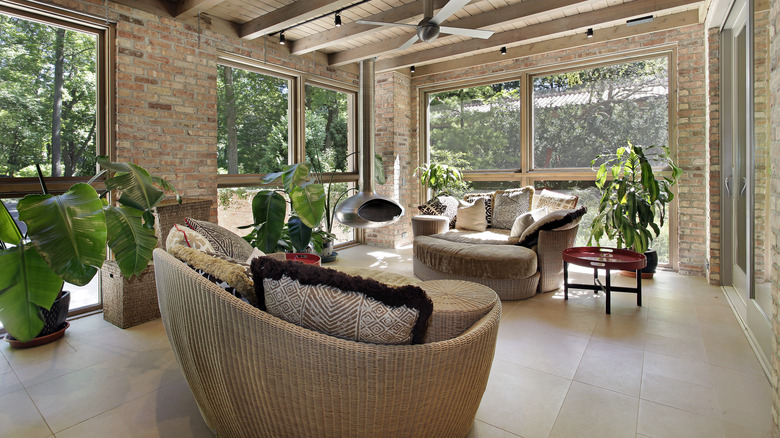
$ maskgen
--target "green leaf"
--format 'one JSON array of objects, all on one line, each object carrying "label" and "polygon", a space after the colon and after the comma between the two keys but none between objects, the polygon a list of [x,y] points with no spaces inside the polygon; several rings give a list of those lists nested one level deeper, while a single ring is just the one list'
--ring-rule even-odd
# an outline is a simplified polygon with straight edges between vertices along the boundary
[{"label": "green leaf", "polygon": [[19,202],[18,206],[20,217],[28,226],[28,234],[37,250],[55,273],[67,282],[82,286],[90,282],[105,259],[105,252],[107,233],[102,201],[98,197],[97,192],[89,185],[79,182],[62,195],[28,195]]},{"label": "green leaf", "polygon": [[286,202],[283,196],[275,191],[269,190],[259,191],[253,198],[252,205],[254,222],[257,227],[256,236],[256,246],[261,250],[265,252],[273,252],[281,235],[287,208],[286,207]]},{"label": "green leaf", "polygon": [[2,209],[0,209],[0,241],[4,242],[8,244],[17,245],[23,238],[22,234],[18,226],[2,201],[0,201],[0,205],[2,205]]},{"label": "green leaf", "polygon": [[296,252],[302,252],[307,248],[312,237],[312,228],[307,226],[297,217],[291,217],[288,223],[290,238]]},{"label": "green leaf", "polygon": [[374,160],[375,174],[375,182],[380,185],[386,184],[386,178],[384,169],[383,160],[381,154],[375,154]]},{"label": "green leaf", "polygon": [[641,162],[641,179],[642,185],[647,192],[650,202],[655,202],[656,199],[658,199],[659,192],[659,188],[658,183],[655,179],[651,165],[648,161],[645,160]]},{"label": "green leaf", "polygon": [[39,307],[50,308],[62,287],[63,281],[49,267],[45,261],[34,248],[20,241],[18,246],[0,251],[0,264],[3,268],[0,274],[0,320],[7,331],[19,341],[30,341],[39,334],[43,327],[43,322],[40,315]]},{"label": "green leaf", "polygon": [[156,187],[150,174],[144,169],[131,163],[118,163],[110,162],[106,157],[98,157],[98,162],[101,166],[117,172],[114,176],[106,180],[106,187],[110,190],[119,189],[121,192],[118,202],[124,205],[141,210],[149,210],[152,208],[164,198],[164,192]]},{"label": "green leaf", "polygon": [[319,184],[311,184],[304,187],[294,187],[289,193],[291,203],[293,208],[304,224],[312,228],[318,226],[322,220],[325,207],[325,194],[324,187]]},{"label": "green leaf", "polygon": [[108,235],[108,244],[115,256],[117,264],[125,277],[130,277],[141,274],[151,260],[153,251],[157,244],[157,240],[153,229],[146,228],[142,222],[142,211],[122,206],[120,207],[110,207],[105,210]]},{"label": "green leaf", "polygon": [[283,185],[288,194],[295,187],[300,186],[309,179],[310,169],[310,163],[297,163],[287,167],[283,173]]},{"label": "green leaf", "polygon": [[283,176],[283,172],[273,172],[275,173],[270,173],[266,175],[263,179],[263,183],[270,184],[276,182]]}]

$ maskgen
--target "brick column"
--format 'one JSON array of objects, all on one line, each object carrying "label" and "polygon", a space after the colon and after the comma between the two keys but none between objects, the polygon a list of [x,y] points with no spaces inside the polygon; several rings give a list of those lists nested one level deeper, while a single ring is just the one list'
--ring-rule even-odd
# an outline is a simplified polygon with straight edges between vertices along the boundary
[{"label": "brick column", "polygon": [[770,359],[772,366],[772,383],[774,391],[772,412],[774,424],[773,436],[780,436],[780,391],[778,387],[778,376],[780,372],[780,315],[777,310],[780,305],[780,125],[776,122],[780,120],[780,55],[780,42],[777,25],[780,21],[780,0],[771,0],[769,22],[769,37],[770,41],[769,60],[770,68],[769,95],[770,121],[774,121],[770,126],[770,155],[771,176],[770,203],[771,213],[770,230],[766,244],[771,246],[771,257],[772,271],[771,275],[772,289],[772,324],[774,336],[775,347]]},{"label": "brick column", "polygon": [[720,61],[720,34],[717,28],[707,29],[707,58],[708,62],[707,79],[709,97],[707,101],[707,131],[708,159],[707,166],[709,178],[708,195],[708,207],[707,211],[709,224],[709,234],[707,242],[707,252],[709,260],[709,269],[706,274],[710,283],[716,285],[720,284],[721,278],[721,252],[720,187],[721,176],[720,159]]}]

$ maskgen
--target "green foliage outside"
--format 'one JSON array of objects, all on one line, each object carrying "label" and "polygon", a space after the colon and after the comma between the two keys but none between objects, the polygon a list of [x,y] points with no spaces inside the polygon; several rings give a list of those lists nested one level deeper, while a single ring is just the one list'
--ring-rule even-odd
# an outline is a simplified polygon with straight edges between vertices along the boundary
[{"label": "green foliage outside", "polygon": [[36,177],[35,165],[40,164],[46,176],[75,176],[94,175],[96,167],[97,40],[95,36],[0,14],[0,176],[25,177]]}]

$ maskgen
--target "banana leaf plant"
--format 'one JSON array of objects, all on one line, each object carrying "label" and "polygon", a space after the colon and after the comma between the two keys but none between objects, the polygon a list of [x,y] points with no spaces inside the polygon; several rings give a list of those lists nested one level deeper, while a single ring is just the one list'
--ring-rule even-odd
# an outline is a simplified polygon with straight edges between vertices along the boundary
[{"label": "banana leaf plant", "polygon": [[654,238],[658,236],[664,223],[666,214],[666,205],[674,199],[672,189],[683,172],[671,159],[668,147],[644,146],[633,145],[629,142],[627,147],[618,148],[614,154],[601,155],[592,161],[592,166],[603,160],[598,169],[595,182],[602,194],[598,210],[590,225],[589,246],[595,240],[597,245],[603,237],[616,242],[618,248],[629,248],[640,253],[647,251]]},{"label": "banana leaf plant", "polygon": [[[253,228],[245,238],[257,248],[267,253],[278,251],[304,251],[312,241],[313,228],[318,227],[323,218],[325,207],[325,191],[323,185],[315,182],[310,175],[311,167],[310,163],[298,163],[288,166],[281,172],[267,174],[263,180],[265,184],[282,184],[282,189],[262,190],[255,195],[252,202],[254,224],[242,228]],[[290,218],[285,222],[287,215],[287,198],[291,206]]]},{"label": "banana leaf plant", "polygon": [[[43,327],[40,308],[50,309],[65,281],[82,287],[91,281],[106,258],[107,247],[111,249],[124,276],[140,275],[147,266],[157,243],[152,210],[165,196],[164,190],[176,191],[172,185],[163,179],[151,176],[146,170],[131,163],[116,163],[101,155],[97,160],[103,171],[88,183],[77,183],[60,196],[48,193],[42,174],[38,172],[44,194],[26,196],[16,204],[20,220],[27,225],[26,237],[3,203],[0,212],[0,283],[0,320],[7,331],[15,338],[23,342],[34,339]],[[105,181],[106,188],[116,194],[117,205],[110,205],[105,198],[107,191],[100,195],[90,184],[108,170],[115,173]]]}]

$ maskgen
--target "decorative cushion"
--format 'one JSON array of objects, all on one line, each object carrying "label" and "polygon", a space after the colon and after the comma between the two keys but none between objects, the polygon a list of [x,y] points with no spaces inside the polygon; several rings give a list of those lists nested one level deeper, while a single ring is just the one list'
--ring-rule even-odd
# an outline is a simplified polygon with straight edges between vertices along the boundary
[{"label": "decorative cushion", "polygon": [[203,251],[213,251],[213,248],[209,242],[205,237],[193,230],[183,225],[174,224],[167,236],[165,248],[169,253],[172,246],[181,245]]},{"label": "decorative cushion", "polygon": [[528,212],[518,216],[515,220],[511,229],[510,234],[511,237],[521,237],[524,231],[530,226],[534,223],[533,213]]},{"label": "decorative cushion", "polygon": [[578,225],[582,217],[587,211],[585,205],[573,210],[567,209],[553,211],[538,221],[536,221],[523,232],[518,245],[529,248],[537,245],[539,232],[543,230],[547,231],[559,229],[568,229]]},{"label": "decorative cushion", "polygon": [[459,207],[456,219],[456,228],[461,229],[479,231],[485,231],[487,224],[485,216],[485,198],[476,198],[473,204],[465,207]]},{"label": "decorative cushion", "polygon": [[455,242],[475,244],[508,245],[514,245],[519,241],[519,237],[516,238],[510,237],[509,230],[493,229],[487,229],[483,231],[460,230],[456,229],[433,235],[432,236],[446,241]]},{"label": "decorative cushion", "polygon": [[473,193],[464,195],[463,200],[470,204],[474,203],[476,199],[480,198],[484,199],[485,205],[485,217],[487,224],[487,226],[491,226],[492,222],[493,210],[493,206],[494,192],[486,192],[482,193]]},{"label": "decorative cushion", "polygon": [[253,281],[250,275],[249,265],[238,262],[218,253],[206,253],[181,245],[175,245],[168,249],[169,253],[189,266],[201,275],[224,289],[233,295],[243,297],[253,306],[257,306],[258,302]]},{"label": "decorative cushion", "polygon": [[246,260],[245,262],[246,264],[250,264],[253,259],[257,257],[265,256],[266,255],[264,252],[257,248],[253,248],[252,252]]},{"label": "decorative cushion", "polygon": [[503,279],[525,279],[538,274],[537,253],[528,248],[511,245],[477,244],[467,244],[447,241],[431,236],[417,236],[414,240],[413,251],[415,259],[432,269],[443,273],[454,274],[462,278],[466,277],[485,278],[496,280]]},{"label": "decorative cushion", "polygon": [[423,342],[433,307],[432,303],[423,290],[415,286],[391,287],[372,280],[352,276],[330,269],[287,261],[278,261],[268,257],[261,257],[253,260],[251,267],[255,282],[255,289],[260,303],[259,308],[289,322],[333,336],[363,342],[382,344],[417,344]]},{"label": "decorative cushion", "polygon": [[216,224],[191,218],[186,218],[185,221],[189,227],[203,235],[211,244],[215,251],[237,260],[247,260],[254,248],[244,239],[232,232]]},{"label": "decorative cushion", "polygon": [[430,200],[425,204],[418,206],[418,208],[423,215],[439,215],[447,217],[450,222],[450,228],[454,228],[454,223],[459,203],[457,199],[451,196],[439,196]]},{"label": "decorative cushion", "polygon": [[494,228],[505,229],[511,229],[516,218],[520,215],[530,211],[534,193],[534,189],[531,185],[518,189],[502,190],[496,191],[493,202],[493,214],[491,226]]},{"label": "decorative cushion", "polygon": [[542,191],[534,196],[533,201],[532,210],[535,210],[539,208],[545,208],[550,211],[565,209],[572,209],[576,208],[578,197],[575,195],[569,195],[545,189],[542,190]]}]

